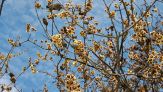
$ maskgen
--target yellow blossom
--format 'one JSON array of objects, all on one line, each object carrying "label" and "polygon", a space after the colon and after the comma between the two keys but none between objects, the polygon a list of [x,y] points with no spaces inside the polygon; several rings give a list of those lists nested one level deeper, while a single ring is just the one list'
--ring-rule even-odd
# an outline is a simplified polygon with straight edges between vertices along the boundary
[{"label": "yellow blossom", "polygon": [[115,13],[116,15],[115,11],[111,11],[109,14],[110,18],[111,18],[115,17]]},{"label": "yellow blossom", "polygon": [[53,0],[47,0],[48,4],[49,3],[53,2]]},{"label": "yellow blossom", "polygon": [[154,8],[153,10],[156,14],[158,12],[158,8]]},{"label": "yellow blossom", "polygon": [[114,5],[115,8],[119,8],[119,6],[116,2]]},{"label": "yellow blossom", "polygon": [[35,3],[35,8],[39,9],[41,6],[42,5],[38,2]]},{"label": "yellow blossom", "polygon": [[55,43],[57,43],[61,41],[62,37],[62,35],[61,34],[57,34],[52,36],[52,41]]}]

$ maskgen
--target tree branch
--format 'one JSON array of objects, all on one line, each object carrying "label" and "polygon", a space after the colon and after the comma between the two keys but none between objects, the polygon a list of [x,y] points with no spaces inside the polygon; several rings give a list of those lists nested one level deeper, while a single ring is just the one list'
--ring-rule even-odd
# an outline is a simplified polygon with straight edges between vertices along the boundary
[{"label": "tree branch", "polygon": [[2,0],[0,7],[0,17],[2,13],[2,10],[4,3],[6,0]]}]

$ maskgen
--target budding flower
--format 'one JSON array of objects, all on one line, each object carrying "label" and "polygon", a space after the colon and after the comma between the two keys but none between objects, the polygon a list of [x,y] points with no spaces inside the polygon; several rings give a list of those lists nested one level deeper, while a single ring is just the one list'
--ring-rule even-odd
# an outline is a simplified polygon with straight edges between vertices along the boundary
[{"label": "budding flower", "polygon": [[46,25],[47,26],[48,25],[48,21],[45,19],[47,18],[43,18],[42,20],[45,26]]},{"label": "budding flower", "polygon": [[36,59],[35,62],[36,65],[39,64],[39,59]]},{"label": "budding flower", "polygon": [[49,42],[47,45],[47,49],[50,50],[52,49],[51,44]]},{"label": "budding flower", "polygon": [[26,24],[26,32],[30,32],[31,25],[30,24]]}]

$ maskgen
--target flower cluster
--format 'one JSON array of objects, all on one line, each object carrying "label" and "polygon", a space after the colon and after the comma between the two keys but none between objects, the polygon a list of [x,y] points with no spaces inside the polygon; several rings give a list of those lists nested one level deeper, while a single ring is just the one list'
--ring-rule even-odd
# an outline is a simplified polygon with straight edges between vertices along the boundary
[{"label": "flower cluster", "polygon": [[37,71],[34,64],[30,63],[30,68],[32,73],[36,73]]},{"label": "flower cluster", "polygon": [[1,92],[11,92],[12,91],[12,87],[4,84],[2,85],[1,86]]},{"label": "flower cluster", "polygon": [[95,52],[101,48],[100,44],[95,41],[93,42],[94,48],[94,50]]},{"label": "flower cluster", "polygon": [[[161,70],[161,65],[158,64],[152,64],[151,67],[144,69],[143,77],[145,77],[145,78],[150,78],[152,76],[153,78],[157,78],[157,80],[160,80],[161,81],[162,79],[159,79],[160,76],[161,76],[161,71],[163,71]],[[151,81],[154,81],[154,80],[150,79]],[[155,81],[156,81],[156,80]]]},{"label": "flower cluster", "polygon": [[86,30],[88,34],[94,34],[98,32],[100,30],[96,29],[96,28],[93,24],[89,24],[87,29]]},{"label": "flower cluster", "polygon": [[84,43],[83,45],[82,41],[75,39],[73,43],[74,48],[74,52],[77,53],[84,52]]},{"label": "flower cluster", "polygon": [[87,12],[91,10],[93,6],[92,5],[92,0],[88,0],[86,3],[86,5],[85,9]]},{"label": "flower cluster", "polygon": [[69,92],[81,92],[80,87],[80,85],[77,81],[76,77],[72,74],[67,74],[66,77],[65,82],[66,80],[65,84],[68,91]]},{"label": "flower cluster", "polygon": [[61,30],[61,31],[63,34],[72,35],[75,33],[75,28],[73,26],[69,26],[67,27],[63,27]]},{"label": "flower cluster", "polygon": [[17,41],[13,41],[15,40],[9,38],[8,41],[8,43],[14,47],[21,46],[21,43]]},{"label": "flower cluster", "polygon": [[62,35],[60,34],[55,34],[57,35],[54,35],[50,38],[52,38],[52,42],[57,46],[60,48],[64,47],[63,46],[62,41]]},{"label": "flower cluster", "polygon": [[26,32],[30,32],[31,29],[33,32],[38,31],[32,26],[30,25],[32,24],[26,24]]},{"label": "flower cluster", "polygon": [[147,36],[146,38],[147,31],[143,29],[141,30],[140,30],[133,35],[132,34],[132,39],[138,42],[139,42],[143,43],[147,41]]},{"label": "flower cluster", "polygon": [[153,31],[150,33],[152,37],[152,41],[153,40],[155,44],[159,45],[163,45],[163,34],[160,33],[155,31]]},{"label": "flower cluster", "polygon": [[108,81],[114,85],[116,85],[118,82],[115,76],[111,76],[110,80]]},{"label": "flower cluster", "polygon": [[63,11],[59,13],[58,16],[63,19],[63,18],[70,17],[70,15],[71,15],[69,11]]},{"label": "flower cluster", "polygon": [[47,18],[49,19],[53,19],[58,16],[57,15],[57,14],[51,14],[47,15]]},{"label": "flower cluster", "polygon": [[157,56],[157,52],[156,51],[152,51],[149,55],[148,59],[148,63],[152,63]]},{"label": "flower cluster", "polygon": [[140,58],[140,56],[136,53],[135,53],[132,51],[131,51],[128,56],[129,56],[130,59],[135,60],[139,60]]},{"label": "flower cluster", "polygon": [[81,31],[80,34],[82,37],[86,37],[86,31]]}]

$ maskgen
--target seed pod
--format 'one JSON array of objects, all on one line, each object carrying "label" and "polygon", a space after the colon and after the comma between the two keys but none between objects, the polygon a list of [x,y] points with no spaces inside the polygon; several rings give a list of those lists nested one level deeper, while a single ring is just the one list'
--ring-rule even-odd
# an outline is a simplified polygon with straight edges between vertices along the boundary
[{"label": "seed pod", "polygon": [[64,70],[65,68],[64,64],[63,66],[62,64],[60,67],[61,70]]},{"label": "seed pod", "polygon": [[48,25],[48,21],[45,19],[47,18],[43,18],[42,20],[45,26],[46,25],[47,26]]},{"label": "seed pod", "polygon": [[13,73],[9,73],[10,78],[11,77],[14,77],[14,74]]},{"label": "seed pod", "polygon": [[61,4],[57,3],[55,4],[49,4],[45,7],[49,8],[50,11],[56,10],[60,11],[63,7]]},{"label": "seed pod", "polygon": [[63,42],[62,43],[63,47],[67,48],[65,47],[67,47],[67,43]]}]

